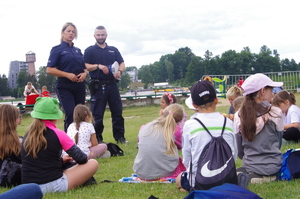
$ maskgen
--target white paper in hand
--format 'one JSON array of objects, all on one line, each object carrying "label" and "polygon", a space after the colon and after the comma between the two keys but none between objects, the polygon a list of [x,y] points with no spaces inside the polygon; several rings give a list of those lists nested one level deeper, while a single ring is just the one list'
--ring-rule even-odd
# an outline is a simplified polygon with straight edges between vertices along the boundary
[{"label": "white paper in hand", "polygon": [[111,66],[110,64],[109,70],[110,68],[110,72],[114,75],[116,75],[116,73],[117,73],[119,69],[119,65],[117,61],[115,61]]}]

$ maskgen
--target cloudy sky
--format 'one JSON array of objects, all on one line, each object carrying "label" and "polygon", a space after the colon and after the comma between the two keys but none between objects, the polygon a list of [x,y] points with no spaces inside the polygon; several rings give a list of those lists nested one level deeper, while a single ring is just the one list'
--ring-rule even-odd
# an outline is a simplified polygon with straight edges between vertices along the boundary
[{"label": "cloudy sky", "polygon": [[108,32],[107,44],[117,47],[123,56],[126,66],[140,66],[154,63],[163,55],[173,53],[181,47],[189,47],[195,55],[203,57],[206,50],[212,51],[213,56],[219,55],[228,50],[235,50],[239,52],[248,45],[252,53],[259,53],[261,46],[265,45],[272,50],[277,49],[281,59],[294,59],[298,63],[300,59],[299,19],[299,3],[295,0],[286,1],[270,0],[254,0],[250,1],[230,0],[213,0],[209,1],[197,0],[153,0],[149,1],[127,0],[99,0],[71,1],[55,0],[49,1],[33,0],[0,1],[0,74],[8,75],[9,63],[14,60],[25,61],[25,54],[29,51],[33,51],[36,55],[36,71],[41,66],[45,66],[51,49],[60,42],[61,28],[65,22],[73,22],[78,28],[78,38],[74,42],[83,52],[87,47],[96,43],[92,33],[97,25],[104,25]]}]

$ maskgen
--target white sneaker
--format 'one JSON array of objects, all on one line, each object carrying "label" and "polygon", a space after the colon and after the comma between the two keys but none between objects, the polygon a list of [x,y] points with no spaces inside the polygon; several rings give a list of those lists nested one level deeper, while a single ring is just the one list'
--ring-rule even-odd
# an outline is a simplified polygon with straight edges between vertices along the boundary
[{"label": "white sneaker", "polygon": [[110,158],[111,156],[111,155],[110,151],[106,150],[108,151],[104,151],[106,152],[102,154],[99,158]]}]

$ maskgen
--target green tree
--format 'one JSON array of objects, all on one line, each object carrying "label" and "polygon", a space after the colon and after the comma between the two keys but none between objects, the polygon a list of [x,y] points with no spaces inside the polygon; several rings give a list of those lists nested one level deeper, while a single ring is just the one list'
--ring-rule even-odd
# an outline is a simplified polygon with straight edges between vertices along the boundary
[{"label": "green tree", "polygon": [[8,84],[8,80],[6,76],[6,75],[3,74],[0,78],[0,96],[7,96],[11,95],[11,89],[10,89]]},{"label": "green tree", "polygon": [[173,63],[169,61],[165,61],[165,65],[167,73],[167,76],[166,81],[168,81],[170,83],[174,82],[175,78],[174,73],[174,67]]},{"label": "green tree", "polygon": [[127,89],[127,88],[131,82],[130,77],[130,75],[126,73],[124,74],[123,74],[119,83],[119,86],[122,90]]},{"label": "green tree", "polygon": [[222,68],[222,74],[238,74],[240,69],[242,68],[242,60],[240,59],[240,55],[234,50],[230,50],[225,52],[224,52],[221,57],[219,63]]},{"label": "green tree", "polygon": [[272,55],[272,51],[265,45],[261,47],[260,52],[259,54],[255,56],[256,59],[254,69],[255,69],[255,73],[259,73],[270,72],[280,71],[280,62],[278,53],[275,50],[275,54],[274,58]]},{"label": "green tree", "polygon": [[153,62],[155,63],[151,64],[149,68],[150,68],[151,73],[153,77],[153,81],[156,82],[164,82],[165,80],[164,75],[165,71],[162,70],[163,68],[162,64],[159,62]]},{"label": "green tree", "polygon": [[244,47],[242,51],[240,53],[240,57],[242,61],[242,68],[238,69],[239,71],[239,73],[244,74],[248,74],[252,72],[252,68],[254,63],[254,58],[255,58],[253,54],[251,52],[249,47]]},{"label": "green tree", "polygon": [[141,74],[142,72],[141,77],[142,83],[144,84],[144,88],[146,89],[150,83],[154,83],[152,74],[150,70],[150,66],[142,66],[141,69]]},{"label": "green tree", "polygon": [[136,66],[129,66],[125,68],[125,71],[131,71],[138,70]]},{"label": "green tree", "polygon": [[187,68],[187,67],[189,63],[187,55],[184,52],[176,51],[173,56],[172,62],[174,66],[174,75],[175,79],[183,79],[185,75]]},{"label": "green tree", "polygon": [[22,69],[19,73],[17,79],[17,96],[19,97],[23,96],[24,88],[26,86],[29,79],[29,76],[25,69]]},{"label": "green tree", "polygon": [[191,85],[193,83],[201,79],[201,78],[204,74],[203,71],[204,65],[203,61],[204,62],[201,57],[194,56],[189,64],[187,68],[187,72],[185,76],[186,83]]},{"label": "green tree", "polygon": [[47,73],[46,72],[46,66],[41,66],[38,71],[37,74],[38,80],[37,84],[40,89],[43,86],[47,86],[48,91],[52,93],[55,89],[54,90],[55,80],[55,76],[51,75]]}]

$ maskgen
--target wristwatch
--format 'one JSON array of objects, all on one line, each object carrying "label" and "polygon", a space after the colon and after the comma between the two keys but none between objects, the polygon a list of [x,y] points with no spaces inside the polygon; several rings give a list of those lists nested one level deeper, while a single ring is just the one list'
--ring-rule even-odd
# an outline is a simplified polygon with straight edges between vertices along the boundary
[{"label": "wristwatch", "polygon": [[120,71],[120,72],[122,76],[123,71],[121,70],[117,70]]}]

